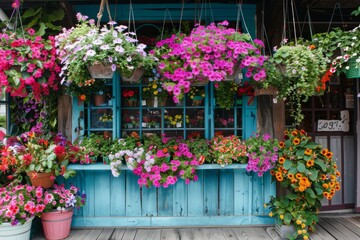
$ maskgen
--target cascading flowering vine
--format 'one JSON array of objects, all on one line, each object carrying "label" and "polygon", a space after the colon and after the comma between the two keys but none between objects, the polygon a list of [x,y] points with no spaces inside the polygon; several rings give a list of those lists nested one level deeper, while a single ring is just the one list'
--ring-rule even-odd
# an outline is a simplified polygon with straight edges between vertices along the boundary
[{"label": "cascading flowering vine", "polygon": [[40,99],[44,95],[49,95],[51,90],[57,91],[59,82],[58,74],[61,70],[56,60],[56,56],[55,41],[53,36],[49,36],[47,40],[40,36],[37,36],[35,30],[31,28],[22,35],[4,33],[0,33],[0,87],[5,88],[7,93],[8,91],[11,96],[26,97],[31,91],[36,100]]},{"label": "cascading flowering vine", "polygon": [[163,86],[168,92],[172,93],[174,102],[179,102],[182,98],[184,93],[189,92],[191,83],[197,83],[207,81],[222,81],[240,69],[247,68],[246,77],[252,78],[256,81],[263,81],[266,76],[265,70],[262,66],[266,58],[261,55],[261,49],[264,45],[261,40],[255,39],[252,43],[251,38],[248,34],[242,34],[231,28],[227,28],[228,22],[225,21],[216,25],[213,23],[207,26],[195,26],[189,36],[181,35],[173,35],[169,38],[158,42],[154,51],[150,52],[156,56],[159,60],[158,70],[162,75]]}]

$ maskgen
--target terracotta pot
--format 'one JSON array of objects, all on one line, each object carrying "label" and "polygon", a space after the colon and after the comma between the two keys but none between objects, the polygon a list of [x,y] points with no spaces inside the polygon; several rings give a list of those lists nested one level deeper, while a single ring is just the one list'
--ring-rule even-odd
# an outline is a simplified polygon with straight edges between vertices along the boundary
[{"label": "terracotta pot", "polygon": [[42,213],[41,217],[43,229],[45,237],[47,240],[51,240],[64,239],[69,236],[72,218],[73,214],[73,210],[72,209],[70,210],[62,211],[46,212]]},{"label": "terracotta pot", "polygon": [[105,95],[103,95],[95,94],[94,97],[94,104],[95,106],[99,106],[105,103]]},{"label": "terracotta pot", "polygon": [[113,73],[114,73],[111,68],[111,64],[107,64],[105,65],[101,63],[97,63],[99,64],[95,64],[87,66],[87,67],[92,78],[106,79],[110,79],[113,78]]},{"label": "terracotta pot", "polygon": [[45,173],[41,173],[33,171],[29,172],[26,172],[27,175],[30,179],[31,183],[33,186],[47,188],[51,187],[54,183],[55,179],[55,175],[54,171],[49,172]]}]

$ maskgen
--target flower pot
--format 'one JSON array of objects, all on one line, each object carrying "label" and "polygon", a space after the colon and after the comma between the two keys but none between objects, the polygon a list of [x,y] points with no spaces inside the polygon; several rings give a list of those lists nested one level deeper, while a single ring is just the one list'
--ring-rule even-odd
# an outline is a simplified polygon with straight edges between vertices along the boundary
[{"label": "flower pot", "polygon": [[240,69],[239,65],[238,67],[237,65],[235,68],[234,66],[233,74],[229,75],[231,74],[227,74],[224,80],[227,81],[231,81],[235,79],[238,74],[238,73]]},{"label": "flower pot", "polygon": [[167,97],[160,98],[156,97],[152,98],[145,99],[146,103],[146,106],[151,107],[161,107],[166,106],[167,98]]},{"label": "flower pot", "polygon": [[97,63],[99,64],[88,65],[87,67],[92,78],[97,79],[95,78],[104,79],[109,79],[113,78],[113,75],[114,73],[111,68],[111,64],[107,64],[105,65],[101,63]]},{"label": "flower pot", "polygon": [[191,82],[190,86],[204,86],[208,84],[209,82],[209,80],[207,79],[205,79],[201,81],[197,80],[195,80]]},{"label": "flower pot", "polygon": [[269,87],[265,89],[266,88],[259,88],[255,87],[254,90],[255,90],[254,94],[255,96],[264,95],[277,95],[278,91],[278,89],[276,87],[270,86]]},{"label": "flower pot", "polygon": [[275,230],[279,235],[281,239],[288,239],[287,235],[293,235],[295,233],[295,229],[294,226],[290,226],[277,223],[275,225]]},{"label": "flower pot", "polygon": [[128,98],[127,100],[126,98],[126,102],[128,106],[129,107],[136,107],[137,103],[137,99],[135,98]]},{"label": "flower pot", "polygon": [[18,224],[14,226],[11,225],[11,223],[4,223],[0,224],[0,240],[29,240],[30,238],[30,233],[32,222],[34,218],[34,216],[27,221],[23,224]]},{"label": "flower pot", "polygon": [[122,75],[121,77],[124,82],[137,83],[139,82],[145,71],[146,70],[142,67],[135,69],[132,75],[128,77]]},{"label": "flower pot", "polygon": [[54,171],[42,173],[38,172],[30,171],[31,172],[26,172],[27,175],[30,179],[32,185],[38,187],[48,188],[52,186],[54,183],[55,179],[55,175]]},{"label": "flower pot", "polygon": [[71,223],[73,214],[73,210],[72,209],[70,210],[62,211],[46,212],[42,213],[41,217],[44,234],[46,239],[49,240],[63,239],[67,237],[69,235],[70,231]]},{"label": "flower pot", "polygon": [[353,78],[360,78],[360,67],[358,67],[356,69],[357,64],[358,65],[355,58],[351,58],[348,63],[349,68],[348,70],[344,70],[345,74],[348,79]]},{"label": "flower pot", "polygon": [[94,105],[96,106],[100,106],[104,104],[105,102],[105,95],[95,94],[94,97]]},{"label": "flower pot", "polygon": [[126,123],[125,127],[126,125],[126,128],[130,129],[134,128],[134,124],[132,123]]},{"label": "flower pot", "polygon": [[201,96],[194,96],[192,100],[192,106],[201,106],[203,102],[203,99],[205,99]]}]

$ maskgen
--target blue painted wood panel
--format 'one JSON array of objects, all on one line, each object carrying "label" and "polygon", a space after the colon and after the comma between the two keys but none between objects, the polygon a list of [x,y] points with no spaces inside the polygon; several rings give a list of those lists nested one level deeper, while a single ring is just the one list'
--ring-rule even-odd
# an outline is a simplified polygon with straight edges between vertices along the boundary
[{"label": "blue painted wood panel", "polygon": [[176,185],[165,188],[140,188],[137,183],[138,177],[130,171],[124,169],[118,178],[113,177],[108,169],[100,164],[87,166],[92,170],[88,170],[82,165],[73,165],[69,168],[77,169],[77,176],[69,180],[59,179],[67,184],[73,183],[85,191],[88,197],[86,206],[80,212],[76,212],[73,222],[73,227],[134,226],[141,227],[162,226],[194,226],[207,225],[212,226],[216,225],[223,226],[238,224],[272,224],[273,220],[264,211],[263,204],[269,200],[269,196],[275,194],[275,184],[271,182],[271,177],[268,172],[262,177],[258,177],[256,173],[246,173],[245,164],[236,164],[222,168],[217,165],[204,165],[199,167],[197,171],[199,178],[198,182],[192,182],[187,186],[181,179]]}]

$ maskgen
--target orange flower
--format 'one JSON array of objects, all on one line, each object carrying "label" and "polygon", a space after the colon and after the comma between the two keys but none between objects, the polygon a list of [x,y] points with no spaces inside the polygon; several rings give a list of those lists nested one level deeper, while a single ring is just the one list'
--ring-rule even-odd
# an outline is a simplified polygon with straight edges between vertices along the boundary
[{"label": "orange flower", "polygon": [[273,177],[275,175],[275,171],[274,170],[270,170],[270,173]]},{"label": "orange flower", "polygon": [[289,132],[286,130],[284,132],[285,135],[288,135]]},{"label": "orange flower", "polygon": [[326,158],[331,159],[333,154],[333,153],[329,151],[325,154]]},{"label": "orange flower", "polygon": [[304,192],[306,189],[306,187],[302,185],[300,185],[298,189],[300,192]]},{"label": "orange flower", "polygon": [[339,191],[341,189],[340,185],[336,185],[335,188],[336,191]]},{"label": "orange flower", "polygon": [[330,187],[334,187],[335,186],[335,182],[331,182],[329,183]]},{"label": "orange flower", "polygon": [[293,130],[291,134],[294,136],[298,135],[298,130],[294,130],[294,132]]},{"label": "orange flower", "polygon": [[300,130],[300,134],[302,135],[306,135],[306,131],[304,130]]},{"label": "orange flower", "polygon": [[327,198],[328,196],[329,198],[329,193],[327,192],[323,192],[323,196]]},{"label": "orange flower", "polygon": [[277,179],[279,177],[282,176],[281,172],[276,172],[275,176],[276,176]]},{"label": "orange flower", "polygon": [[282,148],[285,146],[284,142],[279,142],[279,147]]},{"label": "orange flower", "polygon": [[312,45],[309,46],[310,50],[314,50],[316,47],[316,46],[312,44]]},{"label": "orange flower", "polygon": [[311,155],[312,154],[312,150],[310,149],[306,149],[305,152],[306,155]]},{"label": "orange flower", "polygon": [[321,177],[322,180],[326,180],[326,178],[327,178],[325,174],[322,174]]},{"label": "orange flower", "polygon": [[322,155],[326,155],[328,151],[328,149],[324,148],[321,152]]},{"label": "orange flower", "polygon": [[162,153],[167,153],[168,151],[167,147],[166,149],[165,147],[162,151],[164,152]]},{"label": "orange flower", "polygon": [[294,146],[295,145],[299,145],[300,143],[300,139],[299,138],[295,138],[293,141]]},{"label": "orange flower", "polygon": [[277,177],[277,181],[281,182],[282,180],[283,182],[283,177],[281,176],[279,177]]},{"label": "orange flower", "polygon": [[291,178],[291,183],[293,184],[297,183],[297,181],[294,177],[292,180]]},{"label": "orange flower", "polygon": [[81,101],[85,101],[86,99],[86,95],[83,94],[79,96],[79,100]]},{"label": "orange flower", "polygon": [[338,177],[342,176],[340,175],[342,174],[338,171],[336,171],[335,175]]},{"label": "orange flower", "polygon": [[310,167],[314,166],[314,160],[310,159],[312,160],[307,161],[306,166]]},{"label": "orange flower", "polygon": [[293,179],[294,178],[294,174],[290,174],[292,173],[288,174],[288,177],[289,179]]},{"label": "orange flower", "polygon": [[297,179],[301,179],[302,178],[302,174],[300,173],[296,173],[296,177]]},{"label": "orange flower", "polygon": [[282,164],[285,162],[285,158],[284,157],[280,157],[278,161],[281,165]]},{"label": "orange flower", "polygon": [[335,163],[333,166],[334,169],[337,169],[337,165]]},{"label": "orange flower", "polygon": [[328,184],[325,183],[322,185],[324,189],[327,189],[329,187]]}]

